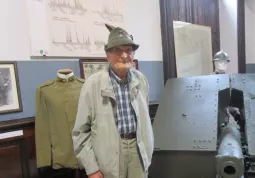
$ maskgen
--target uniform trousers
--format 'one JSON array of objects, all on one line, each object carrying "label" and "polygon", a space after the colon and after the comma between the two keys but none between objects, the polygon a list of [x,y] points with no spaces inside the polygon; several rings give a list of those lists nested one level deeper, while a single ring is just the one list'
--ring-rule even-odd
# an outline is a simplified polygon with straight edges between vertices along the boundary
[{"label": "uniform trousers", "polygon": [[139,154],[138,149],[136,138],[132,139],[122,139],[122,143],[124,154],[124,178],[147,178],[147,174],[145,173],[143,168],[142,161]]}]

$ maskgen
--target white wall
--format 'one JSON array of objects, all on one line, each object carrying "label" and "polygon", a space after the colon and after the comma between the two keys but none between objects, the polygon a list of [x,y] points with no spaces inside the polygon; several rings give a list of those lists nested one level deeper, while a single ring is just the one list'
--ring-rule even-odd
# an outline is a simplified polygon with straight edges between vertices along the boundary
[{"label": "white wall", "polygon": [[[137,52],[136,56],[140,61],[140,59],[149,61],[154,60],[162,60],[162,47],[161,36],[160,17],[160,13],[159,0],[126,0],[127,6],[126,18],[127,24],[127,30],[132,33],[134,37],[140,45],[139,51]],[[146,4],[146,6],[143,5]]]},{"label": "white wall", "polygon": [[253,0],[245,0],[245,32],[246,50],[246,63],[255,63],[255,52],[254,48],[255,42],[254,28],[255,16],[255,1]]},{"label": "white wall", "polygon": [[30,51],[29,41],[28,20],[26,16],[26,12],[25,1],[23,0],[5,0],[1,2],[0,11],[0,20],[1,24],[0,33],[0,59],[1,61],[6,60],[28,60],[29,58]]},{"label": "white wall", "polygon": [[[126,1],[127,13],[126,17],[127,25],[127,31],[133,35],[137,43],[139,43],[140,47],[136,54],[136,58],[142,61],[162,61],[162,45],[161,41],[160,20],[160,15],[159,0],[129,0]],[[1,2],[0,11],[0,19],[1,23],[0,34],[0,60],[30,60],[30,52],[29,29],[28,18],[27,16],[25,0],[5,0]],[[141,8],[145,3],[147,8]]]},{"label": "white wall", "polygon": [[220,15],[219,13],[220,23],[220,37],[221,49],[228,53],[230,61],[229,68],[228,66],[227,73],[238,73],[238,60],[237,31],[237,0],[219,0],[219,9]]}]

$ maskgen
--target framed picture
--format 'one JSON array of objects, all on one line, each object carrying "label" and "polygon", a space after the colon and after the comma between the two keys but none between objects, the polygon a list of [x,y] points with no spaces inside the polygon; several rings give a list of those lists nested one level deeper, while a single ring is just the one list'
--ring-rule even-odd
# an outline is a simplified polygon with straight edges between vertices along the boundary
[{"label": "framed picture", "polygon": [[4,62],[0,62],[0,114],[16,112],[19,112],[23,110],[22,108],[22,104],[20,94],[20,90],[16,62],[11,62],[8,61]]},{"label": "framed picture", "polygon": [[[101,70],[106,68],[109,64],[106,58],[102,58],[102,59],[79,59],[80,67],[81,78],[85,79],[86,78],[87,78],[94,73],[95,73]],[[138,61],[139,60],[135,59],[133,61],[133,68],[134,68],[138,70]]]}]

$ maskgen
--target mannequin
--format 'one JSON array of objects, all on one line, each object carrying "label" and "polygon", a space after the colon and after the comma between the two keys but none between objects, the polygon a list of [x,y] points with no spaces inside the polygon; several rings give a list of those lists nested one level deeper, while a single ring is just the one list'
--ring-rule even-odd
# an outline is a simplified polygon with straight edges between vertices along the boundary
[{"label": "mannequin", "polygon": [[73,177],[79,174],[75,172],[80,168],[76,157],[73,152],[73,147],[71,135],[76,116],[76,112],[81,89],[84,83],[84,80],[75,76],[73,70],[64,68],[57,70],[55,78],[40,85],[36,90],[36,114],[35,118],[36,146],[37,168],[39,168],[39,173],[44,177],[55,177],[55,174],[62,175],[68,175],[65,177]]},{"label": "mannequin", "polygon": [[70,69],[60,69],[59,71],[58,69],[58,74],[62,74],[66,75],[74,72]]},{"label": "mannequin", "polygon": [[63,74],[68,74],[74,72],[70,69],[61,69],[57,72]]},{"label": "mannequin", "polygon": [[228,57],[228,54],[225,52],[221,50],[222,51],[217,52],[214,57],[213,61],[214,63],[214,67],[215,69],[214,74],[225,74],[226,72],[226,70],[228,66],[228,64],[230,61]]},{"label": "mannequin", "polygon": [[74,76],[74,74],[72,70],[70,69],[60,69],[59,71],[58,69],[57,76],[62,79],[67,79],[73,76]]}]

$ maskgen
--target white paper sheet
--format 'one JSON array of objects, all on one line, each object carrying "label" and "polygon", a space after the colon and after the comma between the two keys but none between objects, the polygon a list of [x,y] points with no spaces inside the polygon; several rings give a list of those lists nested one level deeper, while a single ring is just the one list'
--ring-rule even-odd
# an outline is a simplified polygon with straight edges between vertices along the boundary
[{"label": "white paper sheet", "polygon": [[198,25],[182,22],[174,21],[174,33],[175,49],[176,63],[177,73],[177,77],[185,77],[203,75],[207,75],[213,72],[212,53],[211,29],[210,27]]},{"label": "white paper sheet", "polygon": [[23,134],[23,130],[20,130],[16,131],[2,133],[0,135],[0,139],[5,139],[15,137],[24,135]]}]

